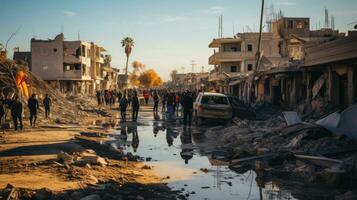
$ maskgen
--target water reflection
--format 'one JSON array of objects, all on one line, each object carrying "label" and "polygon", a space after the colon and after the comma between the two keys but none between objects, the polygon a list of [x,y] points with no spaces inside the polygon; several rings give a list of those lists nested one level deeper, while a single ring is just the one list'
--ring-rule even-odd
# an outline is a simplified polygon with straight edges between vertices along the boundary
[{"label": "water reflection", "polygon": [[131,144],[134,151],[135,152],[137,152],[137,150],[139,146],[139,134],[138,136],[137,126],[132,126],[130,127],[129,127],[132,134],[132,144]]},{"label": "water reflection", "polygon": [[166,140],[169,147],[173,145],[174,138],[175,140],[179,134],[179,132],[171,126],[168,126],[166,129]]},{"label": "water reflection", "polygon": [[237,173],[228,169],[226,160],[225,159],[227,151],[225,150],[217,151],[211,147],[215,145],[207,145],[205,142],[207,139],[203,129],[194,127],[185,129],[177,123],[169,123],[151,118],[152,127],[129,123],[121,123],[117,133],[112,142],[117,147],[122,149],[126,152],[136,153],[145,158],[152,158],[147,164],[152,166],[155,173],[162,177],[170,176],[169,182],[169,186],[179,190],[185,188],[185,192],[196,192],[190,195],[189,199],[266,199],[271,200],[294,199],[290,193],[279,188],[277,184],[264,182],[262,178],[262,174],[257,174],[253,171],[249,171],[245,173]]},{"label": "water reflection", "polygon": [[193,158],[194,152],[192,140],[192,133],[191,128],[186,128],[186,126],[180,136],[181,142],[181,151],[180,153],[181,157],[185,162],[185,164],[188,164],[188,161]]},{"label": "water reflection", "polygon": [[161,122],[154,121],[153,124],[153,131],[154,137],[158,137],[157,136],[160,131],[164,132],[165,131],[165,127],[164,123],[159,123]]}]

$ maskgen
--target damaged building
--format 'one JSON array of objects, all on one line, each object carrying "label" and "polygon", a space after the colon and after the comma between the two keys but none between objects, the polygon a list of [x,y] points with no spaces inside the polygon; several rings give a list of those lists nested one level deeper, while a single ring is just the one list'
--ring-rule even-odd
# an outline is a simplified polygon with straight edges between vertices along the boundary
[{"label": "damaged building", "polygon": [[[111,87],[107,85],[107,79],[116,79],[118,70],[106,68],[111,68],[110,65],[105,66],[103,53],[106,50],[104,48],[96,44],[79,40],[75,41],[65,41],[63,34],[59,34],[52,40],[45,40],[31,39],[31,71],[41,78],[60,90],[61,92],[71,94],[94,94],[96,90],[108,89]],[[108,73],[109,77],[105,77]],[[116,84],[114,84],[114,88],[116,88]]]},{"label": "damaged building", "polygon": [[[330,28],[324,28],[317,30],[310,30],[310,18],[300,18],[282,17],[271,23],[272,27],[272,33],[263,33],[261,46],[263,54],[260,63],[257,67],[257,75],[254,79],[252,87],[252,69],[255,69],[255,51],[253,42],[253,50],[249,42],[237,47],[243,36],[227,39],[214,39],[209,46],[219,48],[219,51],[209,58],[209,63],[215,66],[215,70],[210,73],[210,80],[214,82],[221,87],[220,92],[236,96],[246,102],[267,102],[275,104],[291,109],[296,108],[300,105],[304,105],[301,112],[318,111],[327,106],[344,108],[356,102],[356,55],[357,41],[355,32],[350,32],[346,35]],[[236,62],[240,67],[237,73],[231,62]],[[258,39],[258,33],[249,33],[257,35],[251,39],[257,43]],[[212,79],[211,77],[219,77],[215,74],[221,74],[219,78]],[[227,63],[232,66],[224,67]],[[270,37],[270,42],[264,40],[269,40],[266,36]]]},{"label": "damaged building", "polygon": [[[214,48],[214,54],[209,57],[209,64],[214,65],[214,69],[209,76],[209,81],[215,88],[218,92],[240,96],[245,99],[248,86],[245,81],[252,73],[255,68],[255,54],[257,49],[259,33],[239,33],[233,38],[222,38],[214,39],[209,45],[210,48]],[[277,66],[281,60],[278,46],[281,38],[275,36],[271,33],[263,33],[261,47],[264,52],[264,56],[268,58],[268,62],[273,66]]]},{"label": "damaged building", "polygon": [[317,102],[315,103],[316,99],[320,99],[330,105],[343,109],[357,102],[357,84],[356,80],[357,76],[357,36],[356,32],[349,32],[347,36],[328,42],[323,43],[306,49],[306,54],[304,68],[306,72],[307,90],[307,102],[312,102],[312,107],[319,110],[321,105]]}]

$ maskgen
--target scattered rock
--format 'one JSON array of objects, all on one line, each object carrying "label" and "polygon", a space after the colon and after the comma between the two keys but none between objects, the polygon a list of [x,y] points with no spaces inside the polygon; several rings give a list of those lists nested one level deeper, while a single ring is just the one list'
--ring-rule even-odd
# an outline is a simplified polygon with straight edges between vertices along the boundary
[{"label": "scattered rock", "polygon": [[94,176],[93,175],[89,175],[87,179],[88,183],[94,185],[98,183],[98,179]]},{"label": "scattered rock", "polygon": [[206,168],[202,168],[199,170],[205,173],[208,173],[208,169]]},{"label": "scattered rock", "polygon": [[82,166],[87,165],[85,164],[99,165],[103,167],[107,165],[108,164],[106,160],[103,158],[99,156],[86,156],[76,161],[76,164]]},{"label": "scattered rock", "polygon": [[145,165],[141,168],[144,169],[150,170],[151,168],[151,166]]},{"label": "scattered rock", "polygon": [[74,157],[65,152],[62,152],[61,150],[61,152],[57,154],[57,160],[62,162],[66,164],[72,164],[74,161]]}]

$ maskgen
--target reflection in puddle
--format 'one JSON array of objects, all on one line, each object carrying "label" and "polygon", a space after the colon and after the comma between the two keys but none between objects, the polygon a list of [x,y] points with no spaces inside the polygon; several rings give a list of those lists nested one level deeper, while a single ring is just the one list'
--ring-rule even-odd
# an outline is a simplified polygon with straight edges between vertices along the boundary
[{"label": "reflection in puddle", "polygon": [[[110,142],[112,147],[144,157],[146,164],[152,166],[155,173],[164,178],[168,185],[174,189],[183,191],[183,194],[188,194],[188,199],[223,199],[227,200],[232,199],[294,199],[289,193],[281,189],[276,185],[272,183],[265,184],[263,189],[256,182],[257,179],[255,171],[249,171],[243,174],[239,174],[229,169],[225,160],[226,151],[209,150],[204,142],[205,138],[203,131],[195,127],[191,128],[184,128],[178,124],[174,123],[167,123],[160,121],[157,115],[151,126],[146,126],[136,123],[121,123],[115,135]],[[146,116],[143,120],[152,120],[152,117]],[[203,151],[202,147],[206,148]]]}]

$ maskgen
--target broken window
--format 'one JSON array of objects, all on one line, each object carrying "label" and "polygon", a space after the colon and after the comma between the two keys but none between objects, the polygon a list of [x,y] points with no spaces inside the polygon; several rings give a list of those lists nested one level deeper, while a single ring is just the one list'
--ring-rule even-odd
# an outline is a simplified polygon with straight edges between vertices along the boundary
[{"label": "broken window", "polygon": [[212,96],[204,95],[202,98],[202,99],[201,103],[204,104],[209,104],[213,105],[220,104],[227,105],[228,103],[228,99],[226,97],[218,96]]},{"label": "broken window", "polygon": [[75,70],[81,70],[81,64],[75,64],[74,67]]},{"label": "broken window", "polygon": [[237,66],[231,66],[231,70],[229,71],[233,72],[237,72]]},{"label": "broken window", "polygon": [[78,59],[81,55],[81,48],[77,48],[76,51],[76,56]]},{"label": "broken window", "polygon": [[293,29],[293,20],[289,20],[288,23],[288,27],[289,29]]},{"label": "broken window", "polygon": [[297,23],[297,27],[296,28],[300,29],[304,28],[304,23],[302,21],[298,21]]},{"label": "broken window", "polygon": [[248,44],[247,46],[247,50],[250,52],[253,51],[253,45],[252,44]]},{"label": "broken window", "polygon": [[247,66],[247,70],[250,71],[253,69],[253,65],[252,64],[248,64]]}]

